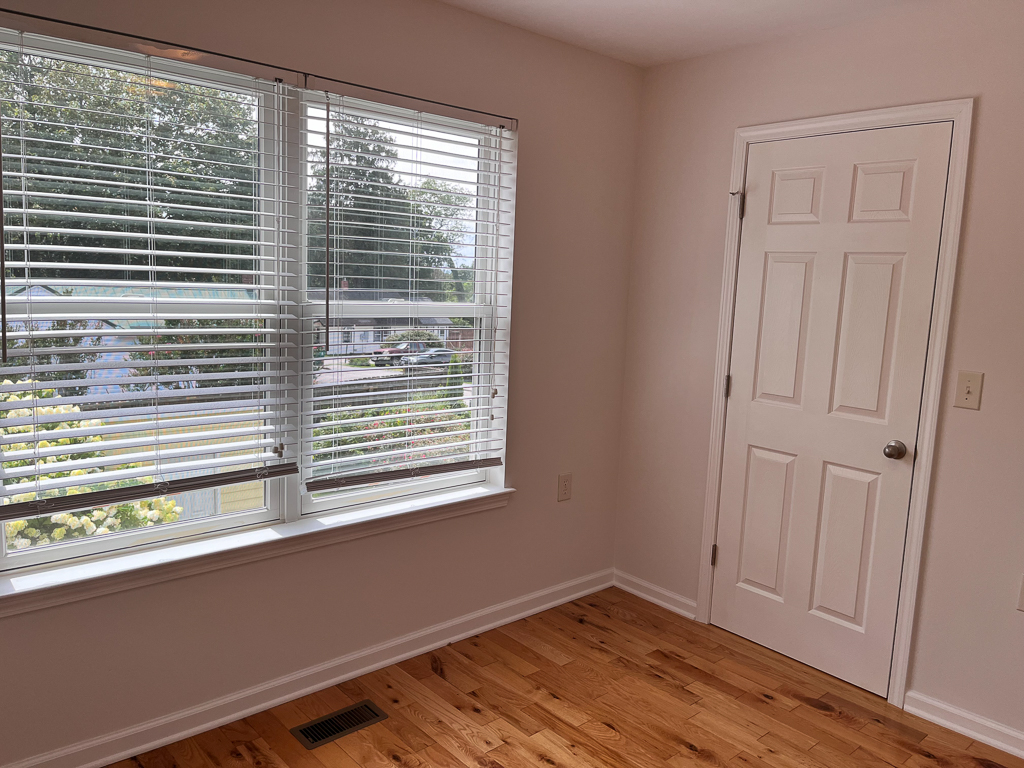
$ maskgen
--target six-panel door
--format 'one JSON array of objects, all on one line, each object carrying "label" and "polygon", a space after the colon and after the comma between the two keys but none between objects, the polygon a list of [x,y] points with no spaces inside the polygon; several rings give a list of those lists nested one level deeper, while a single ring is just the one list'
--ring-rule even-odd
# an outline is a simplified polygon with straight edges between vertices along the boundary
[{"label": "six-panel door", "polygon": [[[887,690],[951,137],[951,123],[936,123],[753,144],[749,150],[731,366],[732,390],[728,406],[711,622],[884,696]],[[882,450],[889,440],[901,440],[909,449],[903,460],[886,459]]]}]

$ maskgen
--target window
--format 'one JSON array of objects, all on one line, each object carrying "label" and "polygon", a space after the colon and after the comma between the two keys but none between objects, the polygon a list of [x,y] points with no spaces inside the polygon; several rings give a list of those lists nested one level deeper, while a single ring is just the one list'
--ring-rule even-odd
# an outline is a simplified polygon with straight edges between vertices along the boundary
[{"label": "window", "polygon": [[[509,131],[129,53],[15,33],[0,33],[6,359],[0,384],[0,466],[3,476],[0,570],[243,526],[263,524],[466,483],[501,482],[505,411],[515,139]],[[300,483],[285,483],[283,476],[299,472]]]}]

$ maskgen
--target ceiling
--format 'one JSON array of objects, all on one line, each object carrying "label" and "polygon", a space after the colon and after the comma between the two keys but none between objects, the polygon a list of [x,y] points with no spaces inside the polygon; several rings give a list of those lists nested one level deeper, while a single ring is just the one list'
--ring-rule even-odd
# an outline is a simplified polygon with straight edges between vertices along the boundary
[{"label": "ceiling", "polygon": [[500,21],[641,66],[670,62],[736,46],[837,25],[871,13],[905,3],[911,0],[442,0],[448,3]]}]

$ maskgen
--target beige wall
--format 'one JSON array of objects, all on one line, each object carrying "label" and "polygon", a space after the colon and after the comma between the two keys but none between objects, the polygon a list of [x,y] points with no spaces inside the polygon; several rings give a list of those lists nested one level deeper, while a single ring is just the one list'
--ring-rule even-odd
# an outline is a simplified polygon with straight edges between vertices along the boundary
[{"label": "beige wall", "polygon": [[[970,95],[978,99],[947,381],[961,368],[987,372],[981,412],[943,409],[911,688],[1015,728],[1024,728],[1024,614],[1014,610],[1024,564],[1024,455],[1020,435],[1024,403],[1011,399],[1024,379],[1024,255],[1017,235],[1024,157],[1019,144],[1024,111],[1024,7],[1014,0],[931,0],[861,24],[641,71],[426,0],[232,0],[141,3],[124,0],[18,0],[13,7],[181,42],[520,117],[521,121],[508,483],[518,489],[509,507],[0,620],[0,764],[171,713],[487,606],[608,567],[615,566],[684,597],[696,597],[698,563],[732,134],[736,126]],[[555,475],[574,472],[574,500],[554,503]],[[634,201],[634,147],[641,149]],[[361,585],[327,594],[323,586]]]},{"label": "beige wall", "polygon": [[[11,7],[203,47],[521,118],[507,484],[517,488],[509,507],[0,620],[0,765],[177,711],[518,596],[610,567],[611,559],[632,182],[641,75],[638,69],[427,0],[177,0],[163,3],[126,0],[22,0]],[[574,499],[555,505],[556,475],[574,472]]]},{"label": "beige wall", "polygon": [[[962,97],[977,98],[964,229],[955,300],[910,688],[1016,729],[1024,729],[1024,614],[1015,610],[1024,564],[1024,401],[1020,397],[1024,375],[1024,243],[1021,236],[1021,180],[1024,176],[1024,5],[1014,0],[931,0],[859,24],[655,68],[645,75],[629,309],[622,462],[615,566],[685,597],[696,598],[711,406],[714,362],[733,133],[736,127],[827,114]],[[986,372],[982,411],[952,410],[949,390],[958,368]]]}]

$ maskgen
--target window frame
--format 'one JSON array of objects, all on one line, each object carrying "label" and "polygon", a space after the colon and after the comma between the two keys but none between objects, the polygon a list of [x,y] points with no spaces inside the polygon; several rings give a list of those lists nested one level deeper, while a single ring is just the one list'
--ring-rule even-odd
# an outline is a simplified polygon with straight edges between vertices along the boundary
[{"label": "window frame", "polygon": [[[305,517],[343,512],[350,508],[355,515],[361,506],[474,484],[504,486],[504,465],[495,467],[459,472],[417,480],[403,480],[376,486],[366,486],[313,494],[301,489],[300,516]],[[427,303],[345,300],[345,310],[357,317],[406,319],[420,314],[431,317],[471,317],[481,321],[481,330],[490,322],[494,328],[489,332],[496,337],[498,301],[497,290],[483,290],[478,270],[473,303],[433,302]],[[307,300],[308,272],[308,216],[307,189],[303,184],[301,210],[302,253],[303,258],[299,305],[302,328],[311,327],[324,304]],[[307,90],[302,93],[297,111],[301,130],[305,131],[310,108],[324,109],[326,95]],[[496,235],[494,244],[475,245],[477,263],[485,258],[481,254],[494,250],[493,264],[488,264],[489,274],[496,275],[500,260],[500,236]],[[394,111],[393,122],[414,128],[419,126],[406,109],[373,104],[381,112]],[[314,388],[306,383],[314,372],[303,368],[301,389],[301,413],[307,413],[306,404]],[[432,115],[432,119],[449,124],[453,133],[476,134],[457,128],[464,121]],[[478,186],[490,183],[500,187],[500,181],[477,167]],[[507,423],[507,380],[499,394],[504,404],[496,418]],[[304,416],[301,425],[300,453],[310,424]],[[493,227],[499,229],[500,202],[495,198]],[[504,424],[501,428],[501,455],[505,453],[506,430]],[[299,455],[300,477],[305,477],[305,461]],[[479,238],[480,213],[489,211],[478,205],[477,234]],[[484,294],[493,300],[489,303],[481,303],[478,298]],[[478,389],[491,388],[494,384],[476,384]],[[511,246],[509,242],[507,260],[510,266]],[[306,158],[304,153],[302,160],[305,168]]]},{"label": "window frame", "polygon": [[[264,480],[264,505],[255,509],[174,522],[148,528],[112,532],[106,535],[52,544],[37,548],[8,551],[5,526],[0,520],[0,573],[38,566],[50,565],[139,548],[164,546],[185,539],[221,535],[252,527],[284,522],[287,518],[286,478]],[[274,121],[275,109],[268,107],[268,100],[276,97],[276,89],[260,79],[156,57],[149,57],[149,66],[140,66],[141,54],[50,37],[32,36],[32,44],[22,45],[20,34],[3,29],[0,33],[0,46],[21,50],[24,54],[63,59],[90,66],[106,67],[148,76],[164,75],[179,82],[237,93],[258,95],[259,101],[259,166],[261,174],[279,172],[277,158],[282,155]],[[94,308],[97,318],[110,309],[101,302],[84,299],[73,303],[77,307]],[[257,192],[264,208],[258,215],[262,223],[276,214],[265,210],[268,193]],[[274,187],[276,181],[260,180],[260,188]],[[276,206],[280,204],[280,195],[275,192],[273,199]],[[151,305],[151,301],[140,299],[138,305]]]},{"label": "window frame", "polygon": [[[0,45],[30,54],[53,57],[99,67],[109,67],[149,76],[163,76],[186,83],[259,96],[261,223],[274,222],[276,244],[262,246],[296,254],[290,284],[278,284],[278,291],[297,291],[291,328],[299,350],[305,342],[303,328],[318,304],[306,301],[306,189],[297,179],[305,180],[305,144],[301,139],[310,97],[318,93],[298,88],[289,96],[280,78],[276,84],[263,77],[97,44],[0,29]],[[0,520],[0,577],[28,568],[64,566],[139,550],[154,550],[185,542],[226,536],[247,530],[328,517],[332,525],[349,518],[364,525],[374,509],[406,505],[421,513],[435,494],[440,505],[450,504],[443,499],[462,488],[477,487],[486,494],[505,495],[505,466],[495,467],[315,494],[305,492],[301,474],[264,481],[265,506],[255,509],[160,525],[11,552],[6,549],[6,533]],[[486,384],[499,390],[498,426],[492,421],[488,429],[498,431],[501,457],[505,455],[508,406],[508,326],[510,322],[510,295],[502,302],[496,280],[499,268],[506,271],[511,292],[512,220],[502,223],[502,157],[509,134],[494,135],[497,173],[478,169],[477,177],[496,188],[492,207],[479,206],[480,213],[491,217],[492,235],[480,232],[481,215],[477,215],[477,259],[487,252],[494,254],[488,268],[496,285],[488,287],[478,271],[474,303],[429,303],[429,317],[476,317],[487,330],[483,339],[494,339],[493,356],[504,355],[504,382]],[[286,374],[298,382],[298,411],[294,417],[296,441],[291,449],[302,472],[304,465],[301,435],[306,428],[301,406],[312,390],[302,353],[288,361]],[[408,108],[370,101],[380,111],[394,110],[394,122],[416,125]],[[454,133],[465,121],[427,111],[433,119],[451,124]],[[515,196],[515,136],[512,132],[511,202]],[[367,316],[383,317],[379,302],[365,302]],[[374,329],[374,344],[378,334],[385,338],[386,330]],[[295,226],[280,226],[281,221],[292,221]],[[287,151],[298,146],[299,157]],[[299,188],[300,200],[290,191]],[[267,210],[267,200],[273,200],[272,210]],[[293,105],[281,107],[291,97]]]}]

